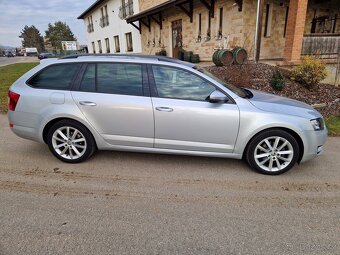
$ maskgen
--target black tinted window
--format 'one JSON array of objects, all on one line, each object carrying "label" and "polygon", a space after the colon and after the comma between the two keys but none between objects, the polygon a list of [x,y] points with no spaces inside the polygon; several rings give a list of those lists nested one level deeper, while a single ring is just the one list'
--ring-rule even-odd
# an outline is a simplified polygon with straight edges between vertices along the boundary
[{"label": "black tinted window", "polygon": [[143,96],[142,77],[142,66],[138,64],[110,63],[98,63],[88,65],[81,83],[80,90],[83,91],[90,91],[102,93],[119,94],[128,95]]},{"label": "black tinted window", "polygon": [[57,65],[53,65],[46,68],[39,73],[31,79],[29,80],[28,84],[36,88],[42,88],[60,90],[66,90],[70,88],[73,79],[79,70],[80,64],[59,64]]},{"label": "black tinted window", "polygon": [[81,91],[94,92],[96,91],[95,84],[96,86],[95,77],[95,64],[89,64],[87,67],[85,72],[83,76],[80,88]]},{"label": "black tinted window", "polygon": [[185,70],[170,67],[160,66],[154,66],[152,67],[158,94],[159,97],[168,98],[172,98],[190,100],[196,100],[203,101],[216,89],[210,83],[194,74]]}]

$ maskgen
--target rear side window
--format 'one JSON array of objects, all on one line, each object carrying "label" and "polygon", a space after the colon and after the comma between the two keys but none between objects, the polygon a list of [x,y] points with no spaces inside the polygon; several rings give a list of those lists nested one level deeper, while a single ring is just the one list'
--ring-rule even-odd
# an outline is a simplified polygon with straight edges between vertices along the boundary
[{"label": "rear side window", "polygon": [[59,64],[55,65],[51,65],[44,69],[26,83],[35,88],[40,88],[58,90],[66,90],[70,89],[71,84],[81,65],[79,64]]},{"label": "rear side window", "polygon": [[137,96],[143,96],[142,68],[140,64],[109,63],[98,63],[96,64],[88,64],[82,79],[80,87],[80,91],[94,92],[112,94],[130,95]]}]

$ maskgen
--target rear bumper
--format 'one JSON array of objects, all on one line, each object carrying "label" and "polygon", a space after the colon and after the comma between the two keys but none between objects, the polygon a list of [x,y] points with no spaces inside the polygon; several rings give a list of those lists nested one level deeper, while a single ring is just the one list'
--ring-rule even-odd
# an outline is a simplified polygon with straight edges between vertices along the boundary
[{"label": "rear bumper", "polygon": [[304,162],[312,159],[324,153],[324,149],[323,146],[326,140],[328,131],[326,128],[324,130],[318,131],[305,131],[304,133],[305,137],[304,142],[304,154],[300,162]]},{"label": "rear bumper", "polygon": [[13,127],[11,129],[14,133],[20,137],[27,139],[36,141],[40,142],[37,130],[33,128],[20,126],[16,125],[13,125]]},{"label": "rear bumper", "polygon": [[19,112],[8,111],[8,116],[9,122],[11,125],[11,129],[14,133],[20,137],[27,139],[32,140],[39,142],[42,142],[39,131],[38,124],[41,123],[37,115],[27,113]]}]

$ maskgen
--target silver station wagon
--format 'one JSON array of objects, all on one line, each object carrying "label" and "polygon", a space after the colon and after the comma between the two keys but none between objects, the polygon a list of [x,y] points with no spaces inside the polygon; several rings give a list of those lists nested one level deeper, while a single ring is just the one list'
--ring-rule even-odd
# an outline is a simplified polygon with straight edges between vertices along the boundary
[{"label": "silver station wagon", "polygon": [[235,87],[220,80],[205,70],[191,64],[167,57],[135,55],[79,55],[58,59],[47,59],[21,77],[10,87],[8,116],[11,128],[15,134],[21,137],[48,144],[50,150],[60,160],[70,163],[77,163],[86,160],[97,150],[110,150],[131,151],[245,159],[251,167],[261,173],[274,175],[284,173],[296,164],[312,159],[323,152],[323,145],[328,134],[322,116],[310,106],[298,101],[262,92]]}]

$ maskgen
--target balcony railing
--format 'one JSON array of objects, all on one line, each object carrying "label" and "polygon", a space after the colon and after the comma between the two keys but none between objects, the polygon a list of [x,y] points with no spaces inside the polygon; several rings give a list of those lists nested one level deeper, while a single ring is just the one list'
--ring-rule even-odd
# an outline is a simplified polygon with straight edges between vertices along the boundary
[{"label": "balcony railing", "polygon": [[100,17],[100,24],[98,24],[102,27],[108,26],[109,24],[109,19],[107,14],[105,17],[104,15],[101,19]]},{"label": "balcony railing", "polygon": [[89,24],[87,27],[87,32],[89,33],[94,32],[94,29],[93,24]]},{"label": "balcony railing", "polygon": [[126,3],[123,5],[119,7],[119,18],[124,19],[125,19],[130,16],[134,14],[133,7],[133,1],[128,1],[128,3]]},{"label": "balcony railing", "polygon": [[334,58],[339,54],[340,48],[340,34],[310,34],[304,36],[303,41],[302,51],[302,55],[318,55],[323,58]]}]

